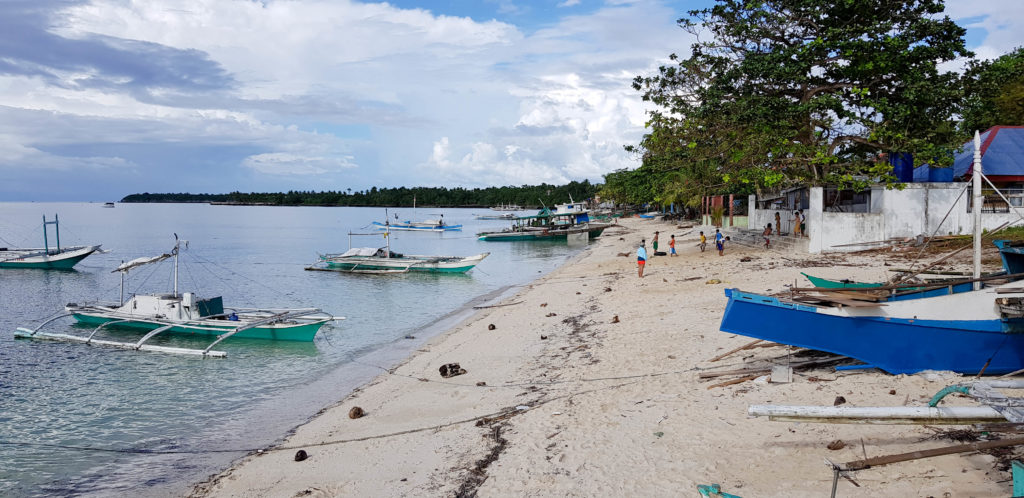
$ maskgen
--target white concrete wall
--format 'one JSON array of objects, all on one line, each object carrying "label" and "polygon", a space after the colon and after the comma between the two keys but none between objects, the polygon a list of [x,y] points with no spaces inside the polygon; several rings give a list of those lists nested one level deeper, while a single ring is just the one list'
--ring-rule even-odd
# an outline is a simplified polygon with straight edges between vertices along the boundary
[{"label": "white concrete wall", "polygon": [[[810,208],[804,212],[807,220],[808,251],[812,253],[853,251],[873,247],[868,245],[847,245],[862,242],[882,241],[897,238],[910,238],[919,235],[965,235],[973,232],[973,218],[968,209],[968,192],[961,196],[966,183],[908,183],[903,190],[887,190],[883,187],[872,188],[871,213],[849,213],[823,212],[823,189],[817,186],[810,189]],[[756,196],[750,196],[749,228],[759,230],[769,223],[775,225],[774,216],[775,210],[756,209]],[[991,230],[1007,222],[1019,225],[1024,224],[1021,216],[1012,211],[1008,213],[982,213],[984,229]],[[792,230],[792,212],[782,212],[782,223],[788,233]]]}]

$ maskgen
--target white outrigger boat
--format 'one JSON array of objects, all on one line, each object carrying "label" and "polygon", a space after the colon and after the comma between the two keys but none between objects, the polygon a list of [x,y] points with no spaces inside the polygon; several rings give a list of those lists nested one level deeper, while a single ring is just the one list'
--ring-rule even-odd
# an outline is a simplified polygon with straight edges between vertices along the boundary
[{"label": "white outrigger boat", "polygon": [[[44,248],[19,249],[0,247],[0,268],[23,268],[69,270],[80,261],[100,249],[100,245],[60,247],[59,230],[59,221],[56,215],[54,221],[47,221],[43,215]],[[47,226],[51,224],[55,225],[56,239],[56,249],[51,249],[48,244]]]},{"label": "white outrigger boat", "polygon": [[[14,337],[78,342],[136,350],[218,357],[226,356],[225,352],[211,349],[217,344],[231,337],[289,341],[312,341],[323,324],[344,317],[335,317],[316,308],[280,309],[225,308],[220,296],[202,300],[189,292],[179,294],[177,285],[178,259],[181,242],[177,237],[174,249],[169,253],[154,257],[140,258],[122,264],[113,271],[121,273],[121,298],[120,303],[68,304],[64,313],[49,319],[32,329],[19,327]],[[161,261],[174,257],[174,292],[169,294],[132,295],[128,300],[124,301],[124,274],[133,268]],[[163,333],[217,336],[206,349],[192,349],[145,344],[154,337]],[[88,336],[43,332],[42,327],[68,315],[80,323],[96,326]],[[94,338],[98,331],[109,327],[142,331],[146,332],[137,342],[121,342]]]},{"label": "white outrigger boat", "polygon": [[[377,234],[349,233],[349,250],[343,253],[319,254],[319,262],[322,266],[311,266],[305,269],[312,271],[333,271],[359,273],[396,273],[419,272],[446,273],[466,273],[489,255],[489,252],[467,257],[457,256],[439,256],[405,255],[392,252],[390,248],[390,231],[385,232],[386,246],[381,248],[364,247],[352,248],[352,236],[380,236]],[[389,225],[385,224],[385,230],[391,230]]]}]

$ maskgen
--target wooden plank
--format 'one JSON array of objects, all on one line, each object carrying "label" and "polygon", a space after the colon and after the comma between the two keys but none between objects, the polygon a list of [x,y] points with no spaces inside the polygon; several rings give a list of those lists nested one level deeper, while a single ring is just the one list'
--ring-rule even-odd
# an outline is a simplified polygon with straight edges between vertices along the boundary
[{"label": "wooden plank", "polygon": [[763,339],[758,339],[721,354],[709,360],[709,362],[715,362],[720,360],[730,355],[739,351],[747,349],[752,347],[759,343],[763,342]]},{"label": "wooden plank", "polygon": [[706,388],[709,390],[718,387],[722,387],[739,383],[755,379],[761,376],[763,374],[755,374],[751,375],[711,385]]},{"label": "wooden plank", "polygon": [[[713,372],[703,372],[698,374],[700,379],[712,378],[731,375],[745,375],[757,373],[761,374],[770,372],[775,365],[770,365],[763,367],[754,367],[742,369]],[[789,366],[796,368],[800,368],[811,367],[844,359],[848,357],[838,355],[824,359],[790,363]]]},{"label": "wooden plank", "polygon": [[913,460],[960,453],[1013,446],[1024,444],[1024,437],[994,441],[976,442],[958,445],[884,456],[870,458],[846,463],[843,470],[862,470],[872,467]]}]

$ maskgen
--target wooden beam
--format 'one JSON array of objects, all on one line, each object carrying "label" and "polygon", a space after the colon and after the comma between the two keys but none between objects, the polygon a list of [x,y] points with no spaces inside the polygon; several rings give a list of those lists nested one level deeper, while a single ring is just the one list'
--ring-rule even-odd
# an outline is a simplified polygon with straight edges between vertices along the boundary
[{"label": "wooden beam", "polygon": [[994,441],[978,442],[911,452],[870,458],[846,463],[843,470],[862,470],[872,467],[913,460],[960,453],[1013,446],[1024,444],[1024,437]]},{"label": "wooden beam", "polygon": [[726,352],[719,355],[709,360],[709,362],[715,362],[720,360],[730,355],[739,351],[747,349],[752,347],[759,343],[763,342],[763,339],[758,339],[751,342]]}]

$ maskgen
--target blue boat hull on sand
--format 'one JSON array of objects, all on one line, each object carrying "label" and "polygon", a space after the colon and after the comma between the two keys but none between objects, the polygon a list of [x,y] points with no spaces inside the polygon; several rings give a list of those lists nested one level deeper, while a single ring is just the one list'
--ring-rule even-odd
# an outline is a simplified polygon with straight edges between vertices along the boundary
[{"label": "blue boat hull on sand", "polygon": [[[983,370],[987,374],[1007,373],[1024,368],[1024,323],[1020,318],[976,320],[930,320],[884,316],[845,316],[822,312],[823,308],[740,291],[736,289],[726,289],[729,300],[720,327],[722,331],[775,342],[848,356],[893,374],[908,374],[926,370],[948,370],[973,375]],[[926,298],[907,303],[930,301]],[[956,299],[964,295],[949,296]]]}]

